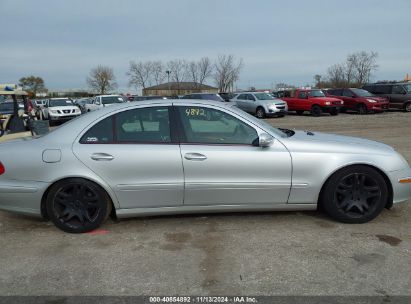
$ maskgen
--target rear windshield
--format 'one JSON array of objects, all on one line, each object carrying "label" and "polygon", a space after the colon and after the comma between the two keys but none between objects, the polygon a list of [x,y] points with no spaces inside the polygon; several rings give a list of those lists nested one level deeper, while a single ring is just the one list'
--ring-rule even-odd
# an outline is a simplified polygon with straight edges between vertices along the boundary
[{"label": "rear windshield", "polygon": [[124,98],[123,98],[120,96],[108,96],[106,97],[102,97],[101,100],[102,98],[102,103],[105,104],[123,103],[125,102]]}]

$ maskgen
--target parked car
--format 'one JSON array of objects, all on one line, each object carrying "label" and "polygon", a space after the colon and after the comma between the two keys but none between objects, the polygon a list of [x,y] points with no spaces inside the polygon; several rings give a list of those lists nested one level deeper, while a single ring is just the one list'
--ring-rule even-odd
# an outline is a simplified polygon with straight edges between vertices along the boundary
[{"label": "parked car", "polygon": [[191,93],[193,94],[188,94],[183,96],[181,99],[194,99],[205,100],[209,100],[221,102],[225,102],[225,101],[219,94],[213,93]]},{"label": "parked car", "polygon": [[88,112],[100,109],[104,107],[119,103],[124,103],[128,101],[122,96],[118,95],[101,95],[95,97],[92,103],[86,103],[84,106],[84,112]]},{"label": "parked car", "polygon": [[140,101],[149,100],[166,99],[172,99],[171,97],[165,96],[153,95],[151,96],[134,96],[133,101]]},{"label": "parked car", "polygon": [[274,98],[273,96],[267,93],[259,92],[242,92],[234,97],[231,101],[235,103],[237,107],[260,118],[271,117],[275,116],[280,117],[284,116],[288,112],[288,107],[286,102],[282,100]]},{"label": "parked car", "polygon": [[49,120],[50,126],[58,122],[63,122],[71,119],[80,115],[81,115],[80,109],[73,103],[71,99],[67,98],[52,98],[47,100],[42,111],[42,118],[48,120]]},{"label": "parked car", "polygon": [[309,111],[313,116],[319,116],[325,112],[331,115],[338,115],[340,107],[345,103],[340,99],[330,97],[326,97],[322,90],[316,89],[295,89],[297,90],[284,91],[280,91],[276,93],[282,95],[281,99],[287,102],[289,111],[296,111],[297,115],[302,115],[305,111]]},{"label": "parked car", "polygon": [[79,107],[82,113],[88,112],[87,111],[85,105],[88,104],[92,104],[94,99],[92,98],[82,98],[80,99],[76,99],[74,103]]},{"label": "parked car", "polygon": [[236,94],[235,93],[227,92],[221,92],[217,94],[221,96],[220,97],[224,99],[224,101],[229,102],[230,102],[231,99],[235,97]]},{"label": "parked car", "polygon": [[411,83],[377,83],[375,84],[368,84],[362,87],[366,90],[374,94],[379,96],[386,97],[389,101],[389,109],[399,109],[403,110],[407,112],[411,112]]},{"label": "parked car", "polygon": [[387,99],[383,97],[379,97],[363,89],[353,88],[346,88],[342,89],[336,88],[338,89],[332,89],[322,90],[325,92],[326,96],[333,97],[340,99],[344,101],[344,106],[339,110],[352,110],[356,111],[360,114],[366,114],[372,112],[382,112],[388,109],[389,103]]},{"label": "parked car", "polygon": [[112,211],[118,218],[159,214],[284,210],[316,210],[319,205],[334,219],[347,223],[362,223],[372,220],[384,209],[411,198],[411,169],[405,159],[390,146],[366,139],[313,132],[278,129],[226,103],[198,100],[161,101],[120,104],[84,115],[35,140],[18,140],[0,145],[0,209],[50,218],[53,223],[62,230],[74,233],[87,232],[100,226]]}]

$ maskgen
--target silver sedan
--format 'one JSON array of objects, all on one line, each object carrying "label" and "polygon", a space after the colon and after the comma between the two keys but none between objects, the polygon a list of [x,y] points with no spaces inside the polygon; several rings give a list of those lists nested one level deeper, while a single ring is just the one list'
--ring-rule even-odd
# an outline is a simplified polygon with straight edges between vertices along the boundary
[{"label": "silver sedan", "polygon": [[364,139],[326,134],[275,128],[233,106],[197,100],[156,100],[152,101],[117,105],[80,116],[42,137],[16,140],[0,144],[0,209],[50,218],[56,226],[65,231],[75,233],[90,231],[100,226],[109,215],[120,218],[145,215],[205,212],[289,210],[313,210],[320,207],[336,220],[348,223],[364,223],[376,217],[383,209],[408,200],[411,195],[411,170],[405,159],[392,148],[384,144]]}]

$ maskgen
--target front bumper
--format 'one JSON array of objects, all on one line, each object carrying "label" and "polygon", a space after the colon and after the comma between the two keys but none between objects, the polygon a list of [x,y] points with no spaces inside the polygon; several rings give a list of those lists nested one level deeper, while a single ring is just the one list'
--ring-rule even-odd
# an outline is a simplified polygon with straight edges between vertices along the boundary
[{"label": "front bumper", "polygon": [[411,178],[411,168],[405,168],[405,169],[394,171],[388,172],[388,176],[391,182],[393,190],[393,204],[405,202],[411,198],[411,183],[401,183],[400,181],[406,178]]},{"label": "front bumper", "polygon": [[273,116],[284,115],[288,113],[288,108],[286,105],[284,106],[269,107],[266,111],[266,115],[269,116]]},{"label": "front bumper", "polygon": [[368,110],[381,112],[389,109],[389,103],[370,103],[368,107]]},{"label": "front bumper", "polygon": [[66,121],[74,118],[82,114],[80,113],[76,114],[64,115],[49,115],[49,119],[52,121]]}]

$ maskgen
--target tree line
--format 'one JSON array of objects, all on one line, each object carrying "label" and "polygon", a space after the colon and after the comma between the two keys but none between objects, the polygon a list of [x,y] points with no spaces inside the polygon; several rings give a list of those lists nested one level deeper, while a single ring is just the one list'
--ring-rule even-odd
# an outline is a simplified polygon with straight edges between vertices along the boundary
[{"label": "tree line", "polygon": [[327,73],[325,77],[318,74],[314,76],[315,84],[317,88],[338,87],[360,87],[370,81],[373,72],[377,70],[378,66],[376,62],[378,55],[378,53],[371,51],[372,52],[360,51],[348,55],[344,63],[334,64],[327,69]]}]

